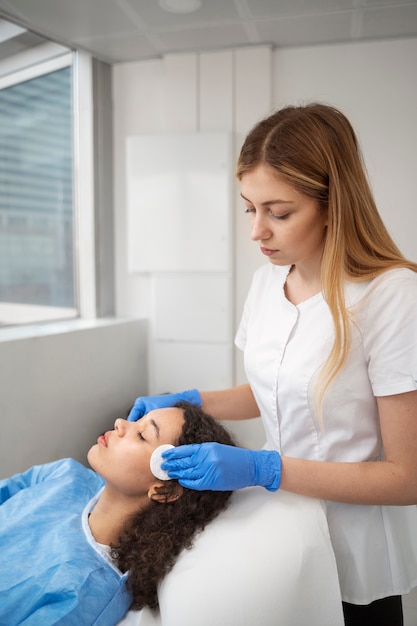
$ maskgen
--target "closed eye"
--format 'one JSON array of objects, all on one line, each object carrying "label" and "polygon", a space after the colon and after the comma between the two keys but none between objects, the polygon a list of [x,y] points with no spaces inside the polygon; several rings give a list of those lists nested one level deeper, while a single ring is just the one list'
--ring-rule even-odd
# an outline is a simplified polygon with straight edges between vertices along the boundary
[{"label": "closed eye", "polygon": [[289,213],[282,215],[278,215],[271,213],[270,212],[270,216],[274,218],[274,219],[281,220],[287,220],[290,215]]},{"label": "closed eye", "polygon": [[138,431],[137,434],[138,438],[143,441],[145,441],[145,439],[142,434],[141,431]]}]

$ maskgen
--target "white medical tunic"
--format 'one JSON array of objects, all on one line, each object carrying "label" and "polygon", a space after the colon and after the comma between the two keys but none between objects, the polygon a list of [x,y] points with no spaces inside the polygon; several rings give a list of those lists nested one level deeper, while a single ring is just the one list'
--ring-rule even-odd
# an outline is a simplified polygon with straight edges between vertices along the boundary
[{"label": "white medical tunic", "polygon": [[[359,462],[381,460],[383,453],[376,397],[402,393],[417,389],[417,275],[406,269],[390,270],[374,280],[358,283],[348,282],[345,289],[346,302],[353,317],[352,345],[346,364],[326,393],[320,421],[315,413],[314,391],[320,369],[329,353],[334,337],[334,327],[330,311],[321,292],[296,306],[285,297],[284,286],[290,268],[267,264],[255,273],[236,338],[236,345],[244,351],[245,371],[259,408],[266,433],[266,448],[276,449],[286,456],[323,461]],[[406,593],[417,584],[417,507],[369,506],[326,502],[327,516],[332,543],[336,557],[343,600],[354,604],[366,604],[379,598]]]},{"label": "white medical tunic", "polygon": [[32,468],[28,471],[0,481],[0,626],[50,626],[57,624],[64,626],[113,626],[120,621],[131,605],[132,597],[126,586],[127,576],[119,571],[105,549],[94,540],[88,525],[88,517],[104,485],[103,478],[70,458]]}]

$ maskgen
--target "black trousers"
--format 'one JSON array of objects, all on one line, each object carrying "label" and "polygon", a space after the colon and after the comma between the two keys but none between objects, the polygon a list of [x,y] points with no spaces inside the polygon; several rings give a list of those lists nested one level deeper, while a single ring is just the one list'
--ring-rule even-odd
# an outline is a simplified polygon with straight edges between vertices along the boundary
[{"label": "black trousers", "polygon": [[345,621],[345,626],[403,626],[403,617],[402,600],[401,596],[393,596],[374,601],[367,605],[356,605],[343,602],[343,610]]}]

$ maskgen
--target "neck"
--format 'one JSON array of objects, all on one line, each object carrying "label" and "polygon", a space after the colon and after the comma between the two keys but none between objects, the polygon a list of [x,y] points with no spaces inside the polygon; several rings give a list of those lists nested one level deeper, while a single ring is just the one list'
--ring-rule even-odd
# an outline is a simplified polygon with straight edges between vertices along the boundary
[{"label": "neck", "polygon": [[133,514],[138,513],[148,507],[150,502],[147,496],[140,498],[130,498],[118,493],[116,494],[106,485],[98,501],[89,516],[89,526],[94,539],[99,543],[106,545],[117,544],[120,536],[124,532],[129,519]]}]

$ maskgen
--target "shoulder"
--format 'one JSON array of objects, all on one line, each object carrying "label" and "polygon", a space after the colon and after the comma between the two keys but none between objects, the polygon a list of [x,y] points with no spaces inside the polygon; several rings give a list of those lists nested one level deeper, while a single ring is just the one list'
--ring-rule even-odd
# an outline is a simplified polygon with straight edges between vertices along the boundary
[{"label": "shoulder", "polygon": [[354,306],[360,304],[368,304],[372,303],[374,306],[389,301],[395,303],[400,302],[404,297],[412,304],[417,298],[417,273],[405,268],[396,268],[382,273],[373,279],[361,282],[348,282],[345,290],[348,306]]},{"label": "shoulder", "polygon": [[387,343],[389,337],[400,344],[400,337],[416,346],[417,334],[417,274],[405,268],[389,270],[365,284],[361,295],[353,308],[363,325],[363,329],[368,337],[374,337],[379,334]]},{"label": "shoulder", "polygon": [[391,284],[400,286],[405,285],[412,287],[417,285],[417,273],[407,268],[396,268],[384,272],[373,280],[372,282],[378,286]]},{"label": "shoulder", "polygon": [[417,274],[406,268],[399,268],[385,272],[370,282],[370,296],[375,306],[382,306],[391,304],[391,306],[406,307],[406,306],[417,307]]},{"label": "shoulder", "polygon": [[41,467],[43,472],[47,473],[51,476],[63,475],[67,473],[75,474],[76,473],[82,473],[91,471],[73,458],[65,458],[42,465]]},{"label": "shoulder", "polygon": [[59,460],[45,464],[39,467],[39,479],[44,481],[47,480],[53,480],[64,481],[67,483],[77,483],[81,481],[85,484],[89,484],[94,488],[100,488],[103,483],[103,479],[95,472],[72,458],[64,458]]}]

